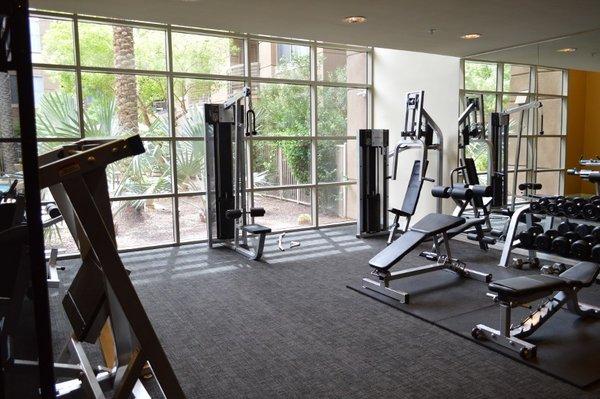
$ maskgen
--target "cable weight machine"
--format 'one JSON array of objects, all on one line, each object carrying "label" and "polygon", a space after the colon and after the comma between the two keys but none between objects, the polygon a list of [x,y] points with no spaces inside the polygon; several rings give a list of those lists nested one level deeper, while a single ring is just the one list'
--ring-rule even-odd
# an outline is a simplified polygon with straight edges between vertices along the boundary
[{"label": "cable weight machine", "polygon": [[270,228],[257,224],[249,223],[249,218],[265,216],[265,208],[247,208],[246,173],[246,140],[250,137],[257,135],[255,124],[255,114],[251,107],[251,89],[245,86],[240,92],[231,96],[223,104],[205,104],[206,143],[205,148],[205,157],[206,163],[208,244],[211,249],[216,243],[230,248],[253,260],[259,260],[262,256],[266,234],[271,232]]}]

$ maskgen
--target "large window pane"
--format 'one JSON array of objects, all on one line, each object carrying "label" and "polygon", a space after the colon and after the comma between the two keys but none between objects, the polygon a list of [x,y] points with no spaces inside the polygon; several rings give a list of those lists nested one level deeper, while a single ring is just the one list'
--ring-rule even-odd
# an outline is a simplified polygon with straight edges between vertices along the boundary
[{"label": "large window pane", "polygon": [[113,25],[85,22],[79,22],[79,39],[81,66],[152,70],[166,70],[166,38],[165,31],[161,30],[133,27],[122,25]]},{"label": "large window pane", "polygon": [[[511,113],[509,119],[509,134],[513,135],[518,133],[520,129],[523,135],[530,133],[529,130],[529,123],[530,119],[529,114],[532,110],[528,111]],[[531,100],[528,95],[503,95],[502,111],[507,111],[527,103]],[[521,118],[523,120],[521,126]]]},{"label": "large window pane", "polygon": [[173,71],[180,72],[240,76],[244,75],[243,39],[212,36],[178,32],[172,32],[173,59]]},{"label": "large window pane", "polygon": [[312,225],[311,210],[311,190],[307,188],[299,189],[263,191],[254,193],[254,207],[264,207],[266,212],[264,217],[255,218],[256,223],[260,223],[274,230],[283,230],[296,227],[306,227]]},{"label": "large window pane", "polygon": [[318,87],[317,95],[318,101],[317,107],[318,123],[318,134],[324,136],[356,136],[359,129],[364,129],[367,125],[367,99],[366,90],[362,89],[351,89],[336,87]]},{"label": "large window pane", "polygon": [[[533,145],[533,140],[526,138],[522,138],[521,143],[519,159],[519,169],[525,169],[527,166],[528,154],[531,154],[531,150],[528,147],[528,145]],[[508,154],[508,161],[509,169],[512,170],[514,169],[515,161],[515,156],[517,151],[518,141],[516,137],[509,137]]]},{"label": "large window pane", "polygon": [[358,162],[357,155],[356,140],[328,140],[320,139],[317,144],[317,178],[318,182],[341,182],[357,179],[357,173],[356,166]]},{"label": "large window pane", "polygon": [[544,68],[537,68],[537,77],[538,93],[543,94],[559,95],[563,95],[563,70],[555,70]]},{"label": "large window pane", "polygon": [[562,152],[563,144],[563,139],[559,137],[546,137],[540,136],[537,141],[537,165],[539,169],[557,169],[561,168],[563,156]]},{"label": "large window pane", "polygon": [[112,196],[121,196],[144,195],[167,193],[172,192],[171,161],[170,144],[166,141],[145,141],[144,144],[146,150],[145,153],[116,162],[108,166],[107,171],[107,177],[109,185],[109,189]]},{"label": "large window pane", "polygon": [[196,140],[194,141],[178,141],[176,145],[177,184],[179,192],[198,192],[206,190],[205,181],[205,142]]},{"label": "large window pane", "polygon": [[367,53],[347,50],[324,48],[317,48],[317,79],[321,81],[351,83],[367,83]]},{"label": "large window pane", "polygon": [[32,63],[38,63],[71,65],[75,64],[73,25],[72,21],[59,19],[35,17],[30,17],[30,32]]},{"label": "large window pane", "polygon": [[177,78],[173,80],[173,87],[175,110],[176,135],[186,137],[204,137],[204,103],[222,103],[234,92],[241,90],[244,84],[243,82],[222,81],[216,80],[190,79]]},{"label": "large window pane", "polygon": [[79,124],[76,77],[75,72],[63,71],[58,71],[34,69],[33,72],[34,92],[34,96],[36,108],[36,127],[38,138],[53,138],[76,139],[81,136]]},{"label": "large window pane", "polygon": [[180,241],[194,241],[208,238],[207,237],[206,203],[204,194],[196,196],[179,196],[179,221]]},{"label": "large window pane", "polygon": [[161,199],[147,199],[124,201],[112,201],[112,207],[117,243],[119,249],[174,243],[173,228],[173,207],[171,198],[163,198]]},{"label": "large window pane", "polygon": [[[496,94],[483,94],[484,110],[486,123],[489,122],[490,115],[492,112],[496,112]],[[477,95],[481,93],[469,92],[465,94],[468,96],[471,95]],[[464,110],[466,102],[467,101],[463,100],[461,111]]]},{"label": "large window pane", "polygon": [[[72,235],[66,224],[67,223],[61,222],[46,227],[43,231],[44,234],[45,248],[47,252],[53,249],[57,249],[60,256],[61,255],[78,253],[78,248]],[[53,202],[54,200],[49,189],[43,189],[41,192],[41,202]],[[45,223],[52,218],[47,213],[47,209],[44,205],[42,208],[42,219]],[[59,146],[65,143],[55,143]]]},{"label": "large window pane", "polygon": [[562,98],[539,98],[543,105],[541,109],[538,112],[538,128],[541,129],[542,117],[543,114],[543,126],[544,134],[549,135],[560,135],[564,133],[564,130],[562,124],[562,118],[563,102]]},{"label": "large window pane", "polygon": [[169,116],[167,96],[167,81],[165,77],[123,74],[83,73],[82,78],[85,121],[85,136],[100,137],[139,134],[143,136],[159,136],[164,137],[169,135]]},{"label": "large window pane", "polygon": [[540,195],[560,195],[560,186],[561,176],[562,172],[538,172],[536,182],[542,184],[542,189],[535,192]]},{"label": "large window pane", "polygon": [[308,80],[310,77],[310,50],[309,46],[265,41],[250,41],[250,52],[251,70],[252,76],[257,76],[267,78],[297,79]]},{"label": "large window pane", "polygon": [[309,86],[284,84],[259,83],[253,90],[253,104],[256,115],[257,130],[259,135],[276,136],[306,136],[310,134],[310,93]]},{"label": "large window pane", "polygon": [[494,91],[496,90],[497,74],[497,65],[493,63],[484,63],[468,61],[465,61],[465,89],[470,90],[479,90]]},{"label": "large window pane", "polygon": [[357,185],[327,186],[318,188],[318,206],[319,224],[322,225],[332,224],[355,220],[356,216],[356,205],[358,202],[357,189]]},{"label": "large window pane", "polygon": [[529,92],[530,84],[530,76],[531,68],[528,66],[518,65],[504,64],[503,90],[506,92],[512,92],[525,93]]},{"label": "large window pane", "polygon": [[255,187],[308,184],[312,182],[311,174],[312,154],[311,148],[312,144],[311,140],[280,140],[276,141],[254,140],[252,143],[252,154],[254,169],[254,174],[253,178]]}]

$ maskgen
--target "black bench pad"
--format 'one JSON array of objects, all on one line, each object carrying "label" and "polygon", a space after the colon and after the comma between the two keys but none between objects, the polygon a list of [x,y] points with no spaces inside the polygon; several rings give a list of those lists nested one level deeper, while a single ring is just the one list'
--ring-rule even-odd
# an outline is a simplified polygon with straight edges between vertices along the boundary
[{"label": "black bench pad", "polygon": [[559,277],[565,280],[569,285],[579,287],[588,287],[594,282],[600,271],[600,267],[598,264],[590,262],[580,262],[575,265],[559,275]]},{"label": "black bench pad", "polygon": [[540,275],[533,275],[531,276],[523,276],[499,280],[492,282],[488,285],[490,291],[498,293],[499,297],[507,299],[515,299],[521,297],[532,295],[538,293],[543,294],[563,289],[568,286],[566,281],[556,276]]},{"label": "black bench pad", "polygon": [[461,225],[465,223],[465,218],[442,214],[432,213],[427,215],[417,222],[410,230],[413,231],[423,233],[428,237],[444,232]]},{"label": "black bench pad", "polygon": [[594,282],[600,271],[600,265],[590,262],[580,262],[558,276],[541,275],[523,276],[494,281],[487,286],[492,291],[498,293],[500,299],[517,299],[520,297],[530,296],[538,293],[542,295],[548,292],[552,292],[564,289],[570,287],[586,287],[590,285]]},{"label": "black bench pad", "polygon": [[384,271],[388,270],[390,268],[416,247],[421,242],[426,238],[426,234],[419,232],[409,230],[379,253],[368,262],[370,266],[379,270]]},{"label": "black bench pad", "polygon": [[249,233],[254,234],[266,234],[272,232],[271,228],[257,224],[249,224],[251,225],[246,225],[242,227],[242,229]]},{"label": "black bench pad", "polygon": [[478,225],[483,225],[485,222],[485,218],[472,218],[470,219],[466,219],[465,223],[449,230],[447,232],[450,238],[455,237],[453,236],[457,235]]}]

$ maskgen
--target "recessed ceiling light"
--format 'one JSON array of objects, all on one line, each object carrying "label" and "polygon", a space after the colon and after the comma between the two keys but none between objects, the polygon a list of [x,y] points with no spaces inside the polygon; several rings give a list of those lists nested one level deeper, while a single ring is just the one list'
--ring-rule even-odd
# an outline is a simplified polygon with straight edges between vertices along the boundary
[{"label": "recessed ceiling light", "polygon": [[459,37],[463,38],[461,39],[470,40],[477,39],[481,37],[482,35],[478,33],[467,33],[469,34],[465,34]]},{"label": "recessed ceiling light", "polygon": [[344,22],[348,24],[361,24],[366,22],[366,18],[363,16],[349,16],[344,18]]},{"label": "recessed ceiling light", "polygon": [[576,51],[577,51],[577,49],[572,47],[566,47],[568,48],[563,48],[556,50],[557,52],[566,53],[572,53]]}]

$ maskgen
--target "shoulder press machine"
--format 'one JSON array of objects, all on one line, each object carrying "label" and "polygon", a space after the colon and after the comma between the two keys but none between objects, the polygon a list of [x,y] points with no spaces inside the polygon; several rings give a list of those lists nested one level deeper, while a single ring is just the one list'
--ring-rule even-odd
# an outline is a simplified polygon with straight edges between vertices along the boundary
[{"label": "shoulder press machine", "polygon": [[[433,213],[425,216],[400,237],[369,261],[369,265],[373,268],[372,275],[376,277],[377,281],[370,278],[363,278],[363,288],[369,289],[397,300],[401,303],[409,303],[409,293],[400,291],[390,288],[390,282],[399,279],[445,269],[453,271],[462,276],[486,282],[491,281],[491,275],[470,269],[461,261],[452,257],[448,234],[450,230],[458,227],[465,223],[465,218]],[[436,255],[436,263],[398,271],[390,272],[391,268],[416,247],[431,238],[436,249],[443,243],[445,250],[445,255]]]},{"label": "shoulder press machine", "polygon": [[[221,244],[234,250],[253,260],[259,260],[262,256],[266,234],[271,232],[270,228],[257,224],[248,224],[248,216],[253,217],[265,216],[264,208],[252,208],[247,211],[246,170],[246,138],[257,134],[255,127],[255,115],[249,104],[251,92],[249,87],[245,87],[241,92],[232,96],[222,104],[205,104],[206,144],[207,202],[208,242],[210,249],[215,244]],[[245,107],[242,103],[248,101],[248,111],[244,112]],[[249,244],[249,234],[254,240],[253,246]]]},{"label": "shoulder press machine", "polygon": [[[392,152],[388,153],[389,137],[389,130],[359,130],[359,165],[360,177],[359,181],[360,201],[357,225],[357,236],[364,237],[382,233],[389,229],[388,243],[392,242],[398,233],[404,233],[410,224],[411,218],[415,213],[424,181],[442,181],[443,173],[443,136],[441,130],[424,108],[424,91],[407,93],[406,102],[405,118],[400,140]],[[388,188],[389,180],[397,180],[400,153],[412,149],[421,150],[421,157],[414,161],[401,209],[393,208],[388,210]],[[436,179],[428,178],[426,174],[429,162],[428,157],[430,151],[438,151]],[[393,222],[388,226],[388,211],[394,215]],[[389,175],[388,158],[393,158],[393,164]],[[441,213],[441,200],[437,200],[436,211]],[[405,219],[404,228],[400,228],[400,217]]]},{"label": "shoulder press machine", "polygon": [[[472,331],[472,337],[481,340],[488,340],[519,353],[524,358],[529,359],[536,356],[536,346],[523,339],[531,335],[565,305],[569,311],[582,317],[589,317],[600,319],[600,309],[579,303],[577,294],[582,288],[589,287],[596,279],[600,270],[600,265],[589,262],[580,262],[558,276],[546,275],[521,276],[492,282],[488,286],[495,301],[499,304],[501,312],[500,331],[481,324],[477,325]],[[511,309],[539,300],[543,300],[542,304],[532,313],[515,325],[511,324]]]}]

